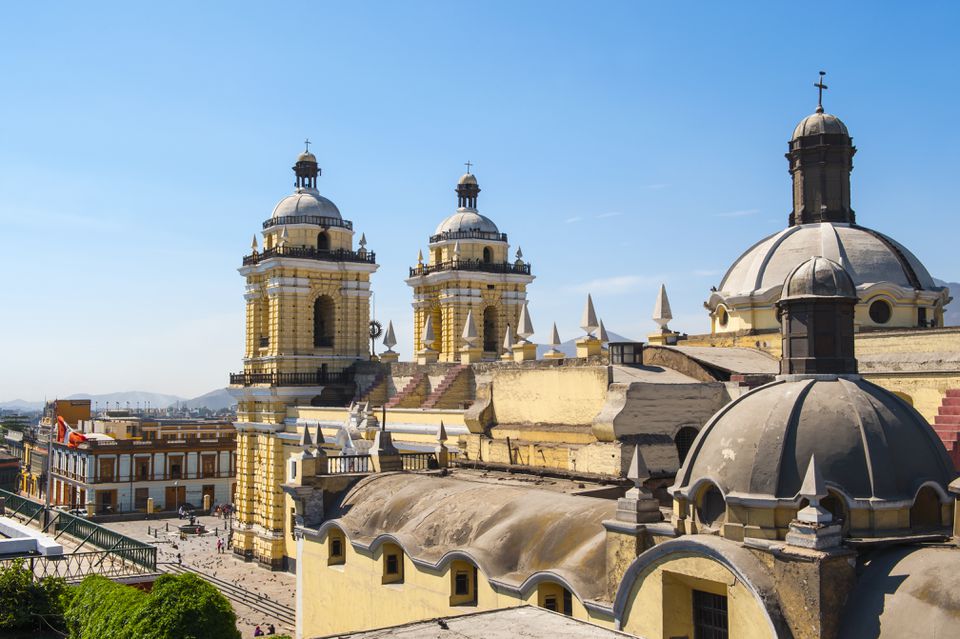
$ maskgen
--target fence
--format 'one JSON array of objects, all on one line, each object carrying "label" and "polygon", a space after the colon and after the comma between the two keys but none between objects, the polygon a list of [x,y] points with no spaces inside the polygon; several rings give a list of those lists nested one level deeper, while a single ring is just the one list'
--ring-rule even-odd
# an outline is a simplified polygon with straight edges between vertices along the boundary
[{"label": "fence", "polygon": [[25,567],[29,568],[36,578],[53,577],[63,578],[69,581],[78,581],[88,575],[95,574],[111,578],[116,578],[154,574],[156,569],[128,561],[115,553],[107,550],[79,552],[54,556],[38,556],[15,559],[8,558],[0,559],[0,569],[10,567],[17,561],[22,561]]},{"label": "fence", "polygon": [[[48,523],[44,524],[44,505],[1,489],[0,496],[4,501],[6,510],[12,511],[11,515],[25,515],[27,522],[37,521],[39,525],[53,530],[56,536],[66,534],[81,540],[79,548],[88,543],[115,557],[120,561],[126,561],[149,572],[156,571],[156,547],[114,531],[88,520],[57,509],[48,509]],[[70,555],[86,554],[74,552]],[[58,561],[49,557],[49,561]]]},{"label": "fence", "polygon": [[327,458],[327,469],[326,474],[331,475],[357,473],[369,473],[371,470],[369,455],[345,455],[341,456],[331,456]]},{"label": "fence", "polygon": [[428,452],[411,452],[409,453],[400,453],[403,466],[403,470],[422,470],[440,468],[434,453]]}]

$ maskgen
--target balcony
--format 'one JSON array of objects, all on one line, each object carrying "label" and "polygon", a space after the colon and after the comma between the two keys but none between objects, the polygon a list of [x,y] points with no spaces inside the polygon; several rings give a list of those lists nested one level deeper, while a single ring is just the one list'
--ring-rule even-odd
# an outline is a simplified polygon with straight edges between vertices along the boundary
[{"label": "balcony", "polygon": [[478,261],[462,260],[460,261],[448,261],[432,264],[422,264],[409,269],[410,277],[426,275],[433,273],[448,271],[467,271],[512,274],[530,275],[532,266],[528,263],[517,264],[508,262],[496,263],[489,263]]},{"label": "balcony", "polygon": [[243,258],[243,266],[256,265],[264,260],[281,257],[334,262],[351,262],[375,264],[375,253],[370,251],[354,251],[343,249],[324,250],[311,247],[285,246],[277,246],[260,252],[256,252]]},{"label": "balcony", "polygon": [[230,374],[230,385],[237,386],[265,385],[276,386],[311,386],[335,384],[346,384],[353,383],[353,375],[351,371],[328,372],[296,372],[292,373],[270,372],[246,372]]},{"label": "balcony", "polygon": [[431,244],[443,241],[466,239],[472,239],[507,242],[507,234],[481,231],[475,230],[467,230],[465,231],[448,231],[438,234],[430,236],[429,241]]},{"label": "balcony", "polygon": [[263,222],[262,226],[264,230],[276,226],[299,224],[307,224],[325,227],[337,227],[352,230],[353,226],[351,221],[333,217],[321,216],[296,215],[294,216],[284,216],[276,218],[271,218]]}]

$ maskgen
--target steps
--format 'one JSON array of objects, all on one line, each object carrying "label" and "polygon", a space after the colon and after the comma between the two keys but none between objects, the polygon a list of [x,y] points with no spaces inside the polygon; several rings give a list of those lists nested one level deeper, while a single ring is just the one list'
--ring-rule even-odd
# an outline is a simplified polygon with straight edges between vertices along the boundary
[{"label": "steps", "polygon": [[[427,397],[422,405],[422,408],[435,408],[455,383],[461,381],[460,387],[465,386],[465,380],[459,379],[469,367],[465,365],[458,365],[451,368],[444,376],[441,381],[432,391]],[[465,401],[461,397],[458,402],[456,398],[448,398],[447,405],[451,402],[459,404]],[[459,395],[463,395],[462,391]]]},{"label": "steps", "polygon": [[361,390],[359,386],[353,400],[354,403],[364,403],[371,400],[371,396],[376,395],[373,399],[382,399],[378,402],[374,402],[374,404],[382,404],[385,399],[386,391],[386,385],[387,373],[384,369],[377,372],[373,381]]},{"label": "steps", "polygon": [[953,461],[955,468],[960,470],[960,389],[948,389],[942,401],[937,414],[934,419],[933,428],[945,446],[950,457]]},{"label": "steps", "polygon": [[421,398],[426,391],[426,387],[428,382],[426,374],[422,372],[418,372],[397,394],[386,402],[385,407],[389,409],[398,407],[411,408],[419,407]]}]

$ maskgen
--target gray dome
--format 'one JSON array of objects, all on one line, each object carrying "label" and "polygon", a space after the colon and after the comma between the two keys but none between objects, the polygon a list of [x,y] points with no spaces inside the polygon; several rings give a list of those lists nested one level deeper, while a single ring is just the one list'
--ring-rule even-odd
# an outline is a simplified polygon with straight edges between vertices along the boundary
[{"label": "gray dome", "polygon": [[469,184],[476,185],[477,181],[476,177],[472,173],[467,173],[459,177],[458,184],[462,185],[465,184]]},{"label": "gray dome", "polygon": [[821,257],[814,257],[809,260],[797,266],[784,283],[780,298],[782,300],[790,298],[815,296],[820,297],[830,297],[857,298],[855,285],[849,275],[842,266],[831,260]]},{"label": "gray dome", "polygon": [[282,199],[276,206],[271,217],[300,216],[321,216],[341,219],[341,215],[335,204],[312,189],[302,189]]},{"label": "gray dome", "polygon": [[489,233],[499,233],[497,226],[493,221],[475,211],[467,209],[459,209],[456,213],[445,219],[436,229],[435,234],[438,235],[447,232],[470,231],[479,231]]},{"label": "gray dome", "polygon": [[818,109],[818,111],[806,117],[796,126],[791,139],[796,139],[800,137],[824,134],[841,134],[849,137],[847,128],[843,122],[837,117],[833,115],[825,113]]},{"label": "gray dome", "polygon": [[299,154],[296,161],[299,162],[304,162],[302,161],[317,163],[317,159],[315,155],[308,151],[304,151]]},{"label": "gray dome", "polygon": [[760,241],[740,256],[727,272],[718,289],[726,296],[760,294],[775,288],[779,290],[787,276],[801,263],[813,256],[821,255],[842,264],[858,288],[882,282],[888,282],[909,289],[939,290],[925,267],[909,250],[890,238],[868,228],[853,225],[834,223],[817,223],[789,227]]},{"label": "gray dome", "polygon": [[725,406],[705,426],[697,438],[677,478],[675,489],[690,494],[702,478],[714,481],[725,496],[792,500],[797,497],[812,454],[825,481],[841,489],[848,497],[861,500],[912,501],[923,482],[933,481],[945,489],[956,474],[943,445],[922,416],[897,396],[859,377],[813,376],[798,379],[786,377],[753,390]]}]

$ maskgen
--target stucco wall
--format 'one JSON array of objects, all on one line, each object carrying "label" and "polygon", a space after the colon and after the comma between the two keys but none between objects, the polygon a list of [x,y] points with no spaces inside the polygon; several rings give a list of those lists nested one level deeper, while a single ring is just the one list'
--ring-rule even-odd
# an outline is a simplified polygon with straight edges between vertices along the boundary
[{"label": "stucco wall", "polygon": [[608,371],[606,367],[577,367],[563,368],[556,367],[541,369],[506,368],[492,372],[493,405],[497,424],[590,424],[605,402],[608,383]]}]

